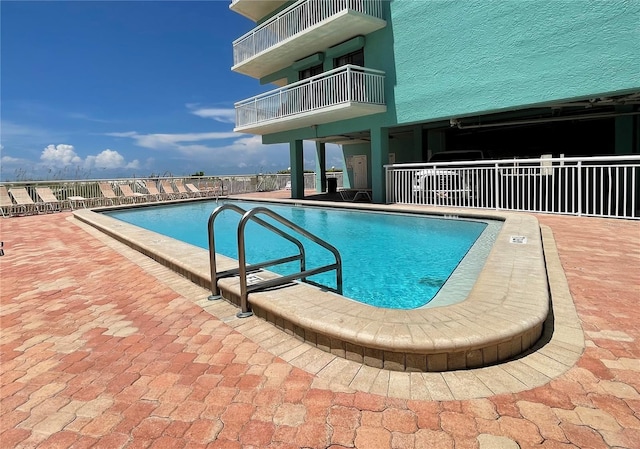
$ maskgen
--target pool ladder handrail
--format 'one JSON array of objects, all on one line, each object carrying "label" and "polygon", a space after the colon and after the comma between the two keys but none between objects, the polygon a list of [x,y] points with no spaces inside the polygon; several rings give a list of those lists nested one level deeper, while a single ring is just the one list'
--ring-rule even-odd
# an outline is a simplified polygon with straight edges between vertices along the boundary
[{"label": "pool ladder handrail", "polygon": [[[332,245],[282,216],[265,207],[256,207],[248,211],[233,204],[225,204],[215,209],[210,216],[208,224],[209,247],[212,295],[208,299],[213,300],[221,298],[220,290],[217,284],[218,279],[239,275],[241,291],[241,311],[236,315],[240,318],[248,317],[252,315],[248,302],[248,294],[252,292],[286,284],[293,280],[297,280],[341,294],[343,290],[342,277],[342,263],[339,251]],[[245,227],[250,220],[260,225],[293,243],[297,246],[299,253],[295,255],[273,260],[247,265],[245,249]],[[217,272],[216,263],[214,222],[217,216],[224,210],[232,210],[242,215],[237,229],[238,245],[238,268]],[[308,270],[306,268],[306,255],[303,244],[299,240],[277,227],[257,217],[256,214],[264,214],[288,228],[300,234],[334,254],[335,263]],[[247,284],[247,273],[266,267],[290,262],[300,260],[300,272],[254,283],[250,285]],[[307,277],[329,271],[336,270],[336,289],[307,279]]]}]

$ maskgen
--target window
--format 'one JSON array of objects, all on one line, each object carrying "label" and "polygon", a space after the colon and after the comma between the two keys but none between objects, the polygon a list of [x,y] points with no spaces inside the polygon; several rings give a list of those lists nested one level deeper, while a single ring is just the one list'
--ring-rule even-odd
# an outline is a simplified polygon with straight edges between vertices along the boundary
[{"label": "window", "polygon": [[300,71],[299,74],[299,80],[301,80],[309,78],[313,76],[321,74],[323,71],[323,66],[324,65],[320,64]]},{"label": "window", "polygon": [[340,67],[348,64],[364,67],[364,49],[359,49],[359,50],[352,52],[334,59],[334,67]]}]

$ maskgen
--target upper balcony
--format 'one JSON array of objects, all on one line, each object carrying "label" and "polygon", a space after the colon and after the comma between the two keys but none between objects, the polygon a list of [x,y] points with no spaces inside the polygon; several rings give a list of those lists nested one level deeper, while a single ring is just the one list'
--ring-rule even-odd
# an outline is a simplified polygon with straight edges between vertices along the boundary
[{"label": "upper balcony", "polygon": [[387,111],[384,96],[384,72],[351,65],[346,65],[307,79],[282,87],[235,104],[236,114],[236,127],[233,131],[256,134],[267,134],[364,116]]},{"label": "upper balcony", "polygon": [[256,22],[276,10],[289,0],[262,0],[258,1],[254,0],[233,0],[229,6],[231,10],[244,16],[255,22]]},{"label": "upper balcony", "polygon": [[311,54],[319,52],[359,35],[365,35],[387,26],[383,17],[383,0],[300,0],[233,42],[234,62],[232,70],[258,79],[289,66],[294,62]]}]

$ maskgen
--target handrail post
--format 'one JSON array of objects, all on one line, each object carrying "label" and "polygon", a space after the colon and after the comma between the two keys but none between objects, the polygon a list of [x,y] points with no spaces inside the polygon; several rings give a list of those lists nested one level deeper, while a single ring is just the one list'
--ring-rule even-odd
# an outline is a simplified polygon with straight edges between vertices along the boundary
[{"label": "handrail post", "polygon": [[218,300],[222,298],[217,282],[217,275],[216,256],[215,249],[214,226],[214,221],[219,212],[220,208],[217,208],[210,216],[208,222],[208,228],[209,256],[210,268],[211,288],[212,294],[208,298],[208,300]]},{"label": "handrail post", "polygon": [[[235,315],[239,318],[246,318],[252,316],[253,312],[249,310],[248,303],[248,298],[246,274],[246,260],[245,251],[244,230],[246,222],[242,218],[238,226],[237,232],[239,271],[239,277],[241,293],[240,300],[241,311]],[[243,218],[248,214],[246,212]]]},{"label": "handrail post", "polygon": [[[266,223],[255,216],[259,213],[265,214],[290,229],[302,235],[331,252],[334,256],[335,260],[335,264],[322,267],[307,272],[304,268],[300,273],[301,277],[289,276],[285,276],[284,279],[305,279],[307,276],[332,269],[336,269],[336,292],[342,294],[343,289],[342,268],[342,262],[340,254],[336,248],[299,226],[282,216],[264,207],[256,207],[244,213],[239,223],[237,233],[239,266],[238,271],[241,290],[241,311],[236,314],[237,318],[244,318],[254,315],[250,310],[248,300],[248,289],[246,279],[246,270],[245,241],[244,237],[246,224],[251,220],[261,223]],[[303,252],[302,268],[306,258]],[[271,226],[270,230],[279,229]],[[286,237],[286,234],[279,234]]]}]

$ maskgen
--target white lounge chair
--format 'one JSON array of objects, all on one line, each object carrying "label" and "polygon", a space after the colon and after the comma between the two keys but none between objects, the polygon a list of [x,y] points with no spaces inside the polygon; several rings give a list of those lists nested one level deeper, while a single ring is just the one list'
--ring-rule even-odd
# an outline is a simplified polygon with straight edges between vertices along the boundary
[{"label": "white lounge chair", "polygon": [[62,211],[68,203],[67,201],[60,201],[53,193],[50,188],[46,187],[37,187],[36,190],[37,195],[40,197],[42,206],[45,212],[49,212]]},{"label": "white lounge chair", "polygon": [[179,197],[179,196],[175,191],[168,180],[162,180],[161,182],[160,180],[161,187],[165,194],[167,195],[168,199],[175,199]]},{"label": "white lounge chair", "polygon": [[189,183],[185,185],[186,189],[191,192],[194,197],[200,197],[205,196],[205,193],[199,190],[194,184]]},{"label": "white lounge chair", "polygon": [[160,201],[165,199],[168,197],[159,191],[154,180],[141,181],[146,189],[148,193],[148,200]]},{"label": "white lounge chair", "polygon": [[6,186],[0,186],[0,211],[3,217],[11,217],[17,210],[21,210],[26,213],[25,207],[15,204],[9,195]]},{"label": "white lounge chair", "polygon": [[187,190],[181,180],[175,180],[174,184],[178,192],[179,197],[182,198],[187,198],[192,197],[191,192],[187,191]]},{"label": "white lounge chair", "polygon": [[30,195],[25,188],[9,188],[9,193],[13,198],[18,206],[21,206],[21,210],[26,214],[35,213],[39,213],[40,209],[41,203],[34,202]]},{"label": "white lounge chair", "polygon": [[116,195],[111,186],[108,182],[102,182],[98,185],[103,196],[101,200],[104,205],[110,205],[119,204],[119,197]]},{"label": "white lounge chair", "polygon": [[138,192],[134,192],[130,186],[126,184],[119,184],[118,186],[124,197],[128,201],[132,203],[138,203],[136,202],[146,201],[146,195]]}]

